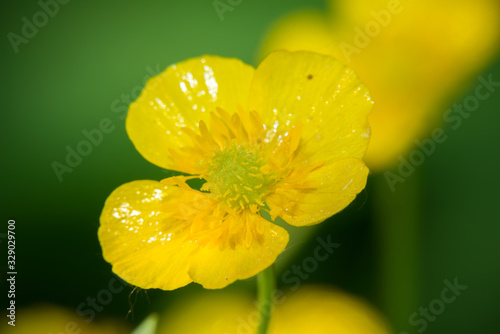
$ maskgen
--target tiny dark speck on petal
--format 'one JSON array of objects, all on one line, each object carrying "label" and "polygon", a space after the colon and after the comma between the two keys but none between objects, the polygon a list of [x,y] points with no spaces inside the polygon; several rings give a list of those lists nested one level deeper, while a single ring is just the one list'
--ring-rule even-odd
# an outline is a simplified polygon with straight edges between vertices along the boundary
[{"label": "tiny dark speck on petal", "polygon": [[313,77],[312,73],[311,75],[310,73],[307,77],[307,79],[311,80]]}]

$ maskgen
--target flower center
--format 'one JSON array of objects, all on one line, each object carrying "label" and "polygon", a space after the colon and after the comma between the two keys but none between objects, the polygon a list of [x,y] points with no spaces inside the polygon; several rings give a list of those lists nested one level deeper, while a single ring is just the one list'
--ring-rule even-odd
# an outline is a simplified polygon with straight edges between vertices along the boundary
[{"label": "flower center", "polygon": [[216,151],[215,155],[212,159],[207,174],[205,188],[211,191],[220,202],[226,203],[228,207],[238,211],[253,206],[264,206],[263,197],[268,193],[268,187],[273,181],[271,175],[262,173],[262,167],[265,165],[256,151],[244,148],[240,145]]}]

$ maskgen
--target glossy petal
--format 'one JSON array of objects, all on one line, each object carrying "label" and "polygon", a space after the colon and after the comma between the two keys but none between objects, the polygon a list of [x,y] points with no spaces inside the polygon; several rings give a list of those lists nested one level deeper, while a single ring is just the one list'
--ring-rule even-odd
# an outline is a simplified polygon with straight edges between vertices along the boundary
[{"label": "glossy petal", "polygon": [[297,163],[302,160],[312,164],[331,161],[348,157],[362,158],[366,150],[369,139],[369,129],[367,117],[372,108],[372,102],[366,88],[353,71],[332,57],[306,52],[293,52],[277,51],[270,54],[257,68],[251,88],[250,110],[259,110],[264,123],[268,128],[268,138],[286,136],[293,125],[302,124],[302,132]]},{"label": "glossy petal", "polygon": [[138,151],[149,161],[166,169],[196,174],[196,170],[183,170],[174,162],[169,150],[183,150],[190,149],[195,144],[192,139],[186,132],[185,128],[197,132],[200,119],[207,123],[211,112],[215,112],[217,106],[231,113],[238,110],[238,106],[246,108],[248,97],[250,82],[254,72],[253,68],[236,59],[230,59],[213,56],[198,57],[171,66],[159,75],[149,80],[139,98],[130,106],[126,122],[127,132]]},{"label": "glossy petal", "polygon": [[99,230],[99,239],[102,245],[104,258],[113,265],[113,271],[127,281],[142,288],[157,288],[168,290],[179,288],[193,281],[201,284],[206,288],[221,288],[239,279],[243,279],[253,276],[274,262],[278,254],[282,252],[288,241],[288,235],[285,230],[266,221],[256,214],[246,214],[232,215],[217,209],[217,204],[206,194],[186,188],[174,186],[167,186],[155,181],[135,181],[121,186],[109,196],[101,216],[101,226]]},{"label": "glossy petal", "polygon": [[[368,169],[361,160],[353,158],[346,158],[322,166],[309,173],[304,177],[301,173],[292,174],[286,179],[277,184],[276,188],[266,199],[266,203],[270,206],[272,216],[279,216],[289,224],[297,226],[311,225],[319,223],[343,209],[347,206],[366,185]],[[297,187],[302,181],[305,187]]]},{"label": "glossy petal", "polygon": [[265,220],[259,215],[243,211],[241,215],[229,217],[224,223],[240,231],[234,236],[225,237],[222,243],[200,249],[192,256],[190,274],[194,281],[202,283],[205,288],[213,289],[222,288],[238,279],[244,279],[254,276],[274,262],[276,258],[285,248],[288,242],[288,234],[284,229]]},{"label": "glossy petal", "polygon": [[116,189],[108,198],[100,218],[101,224],[98,234],[102,248],[104,258],[113,265],[113,271],[129,283],[144,288],[158,288],[169,290],[184,286],[192,281],[188,274],[189,264],[189,257],[194,247],[187,239],[185,226],[175,226],[177,221],[169,212],[165,212],[164,208],[169,202],[181,200],[183,190],[175,186],[167,187],[156,181],[142,180],[125,184]]}]

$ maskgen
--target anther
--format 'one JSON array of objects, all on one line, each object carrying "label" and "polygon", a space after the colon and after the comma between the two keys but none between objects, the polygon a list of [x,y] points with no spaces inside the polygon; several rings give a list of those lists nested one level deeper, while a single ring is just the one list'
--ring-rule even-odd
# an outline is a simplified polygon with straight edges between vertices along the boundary
[{"label": "anther", "polygon": [[243,197],[247,204],[249,204],[250,203],[246,195],[243,195]]}]

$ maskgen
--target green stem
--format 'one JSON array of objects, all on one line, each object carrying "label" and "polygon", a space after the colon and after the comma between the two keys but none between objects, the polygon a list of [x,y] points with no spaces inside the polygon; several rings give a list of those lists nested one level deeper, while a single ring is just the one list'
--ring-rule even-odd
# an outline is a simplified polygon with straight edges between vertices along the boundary
[{"label": "green stem", "polygon": [[260,321],[258,329],[257,334],[265,334],[267,333],[273,307],[272,294],[275,288],[275,277],[273,264],[267,268],[258,274],[257,278],[258,296],[258,307],[260,315]]},{"label": "green stem", "polygon": [[404,183],[398,183],[393,192],[389,187],[384,175],[378,175],[374,181],[374,194],[376,225],[379,232],[379,242],[381,262],[381,283],[380,290],[382,298],[382,306],[395,329],[402,330],[408,328],[408,318],[418,307],[419,283],[420,279],[419,252],[421,216],[421,196],[418,171],[407,178]]}]

